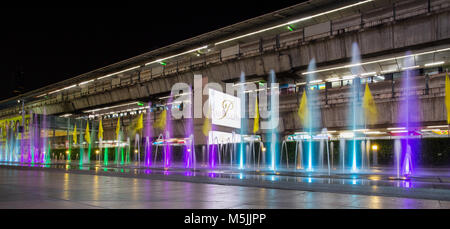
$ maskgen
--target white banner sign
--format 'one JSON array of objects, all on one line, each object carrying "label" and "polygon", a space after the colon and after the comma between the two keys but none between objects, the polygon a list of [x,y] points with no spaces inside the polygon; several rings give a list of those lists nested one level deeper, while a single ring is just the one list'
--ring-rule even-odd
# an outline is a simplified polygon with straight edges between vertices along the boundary
[{"label": "white banner sign", "polygon": [[215,90],[209,89],[209,100],[211,108],[211,116],[212,124],[217,125],[236,128],[241,128],[241,109],[240,98],[224,93]]}]

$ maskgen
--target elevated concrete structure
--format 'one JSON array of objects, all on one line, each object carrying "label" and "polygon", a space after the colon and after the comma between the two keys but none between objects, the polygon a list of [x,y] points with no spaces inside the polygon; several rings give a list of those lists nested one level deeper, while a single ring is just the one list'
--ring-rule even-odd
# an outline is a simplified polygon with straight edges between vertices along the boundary
[{"label": "elevated concrete structure", "polygon": [[[249,80],[266,79],[269,71],[274,70],[280,83],[294,85],[291,92],[283,92],[280,107],[283,116],[280,131],[288,133],[302,128],[296,116],[296,112],[305,81],[305,74],[309,61],[314,58],[318,67],[317,77],[327,83],[326,89],[320,91],[319,105],[322,109],[322,125],[331,129],[344,129],[347,125],[347,105],[350,98],[349,88],[341,78],[350,72],[347,66],[351,58],[352,43],[358,43],[364,70],[382,76],[383,80],[368,79],[378,107],[384,113],[372,127],[383,128],[396,125],[399,102],[402,94],[401,79],[396,77],[403,67],[402,59],[407,51],[416,54],[415,63],[418,67],[415,90],[420,99],[421,112],[417,121],[424,125],[442,124],[446,119],[444,99],[444,80],[442,71],[448,66],[450,55],[450,2],[443,0],[423,1],[389,1],[385,0],[367,1],[339,1],[317,0],[300,4],[221,29],[108,66],[1,102],[0,118],[17,116],[23,108],[16,100],[25,101],[24,110],[42,114],[44,106],[48,115],[95,115],[97,112],[85,112],[93,109],[139,101],[164,104],[165,100],[160,98],[168,95],[172,85],[177,82],[193,83],[193,74],[201,74],[211,82],[237,82],[242,71]],[[425,68],[425,64],[436,61],[444,61],[443,65],[435,69]],[[331,80],[340,77],[341,86],[333,86]],[[184,127],[177,121],[175,133],[181,133]],[[105,120],[106,130],[109,122],[112,130],[115,121]]]}]

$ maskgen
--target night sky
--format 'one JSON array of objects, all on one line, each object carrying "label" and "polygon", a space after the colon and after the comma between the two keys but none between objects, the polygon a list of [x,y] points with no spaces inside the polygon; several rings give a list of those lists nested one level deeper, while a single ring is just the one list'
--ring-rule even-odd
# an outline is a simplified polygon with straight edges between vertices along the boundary
[{"label": "night sky", "polygon": [[1,58],[0,73],[2,81],[0,85],[0,98],[3,99],[78,75],[185,39],[292,5],[302,1],[282,1],[278,0],[259,3],[252,1],[210,1],[210,3],[190,1],[178,2],[163,1],[159,3],[152,1],[152,5],[131,5],[114,8],[0,8],[0,54]]}]

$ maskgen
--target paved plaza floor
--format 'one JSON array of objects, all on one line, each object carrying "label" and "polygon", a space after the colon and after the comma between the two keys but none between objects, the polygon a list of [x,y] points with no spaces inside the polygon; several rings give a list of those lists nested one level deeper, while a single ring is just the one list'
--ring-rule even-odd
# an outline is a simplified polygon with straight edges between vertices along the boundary
[{"label": "paved plaza floor", "polygon": [[227,209],[250,208],[371,208],[379,209],[416,208],[434,209],[439,208],[450,208],[450,201],[368,195],[349,194],[277,189],[256,187],[230,186],[224,185],[186,182],[111,176],[87,174],[80,174],[68,172],[42,169],[19,169],[0,166],[0,208],[123,208],[127,209],[140,208],[223,208]]}]

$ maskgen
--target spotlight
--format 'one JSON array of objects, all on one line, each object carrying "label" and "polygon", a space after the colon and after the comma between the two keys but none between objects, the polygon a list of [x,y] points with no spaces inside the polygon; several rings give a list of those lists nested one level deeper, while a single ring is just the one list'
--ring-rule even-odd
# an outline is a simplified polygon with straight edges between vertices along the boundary
[{"label": "spotlight", "polygon": [[372,144],[372,150],[376,151],[377,149],[378,151],[378,145],[374,144],[373,146]]}]

